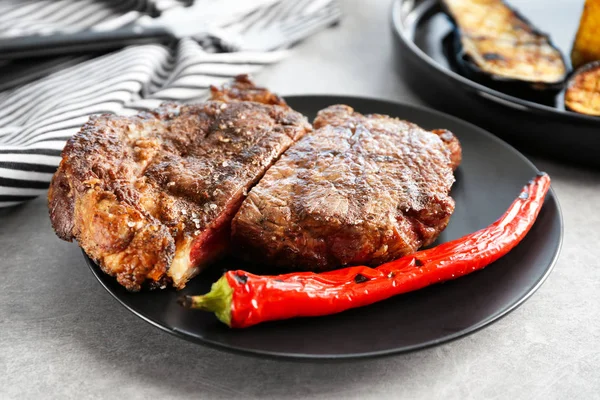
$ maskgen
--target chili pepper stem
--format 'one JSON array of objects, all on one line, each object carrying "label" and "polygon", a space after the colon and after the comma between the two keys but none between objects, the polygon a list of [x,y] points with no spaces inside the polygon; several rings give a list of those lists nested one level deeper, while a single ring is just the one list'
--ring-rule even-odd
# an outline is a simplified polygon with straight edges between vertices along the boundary
[{"label": "chili pepper stem", "polygon": [[214,312],[219,320],[229,326],[231,326],[231,314],[233,290],[229,284],[225,276],[223,276],[212,285],[210,292],[204,295],[191,296],[187,295],[179,298],[178,301],[181,305],[187,308],[198,309],[205,311]]}]

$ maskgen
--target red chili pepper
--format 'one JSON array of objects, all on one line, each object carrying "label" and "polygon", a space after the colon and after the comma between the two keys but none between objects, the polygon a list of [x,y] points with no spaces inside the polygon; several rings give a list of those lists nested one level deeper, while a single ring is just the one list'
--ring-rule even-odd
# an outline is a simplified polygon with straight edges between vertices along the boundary
[{"label": "red chili pepper", "polygon": [[272,320],[278,320],[304,316],[323,316],[374,303],[396,295],[420,289],[435,283],[457,278],[483,268],[506,254],[521,241],[530,229],[537,217],[550,184],[550,179],[547,174],[541,173],[528,184],[503,216],[489,227],[444,244],[403,257],[375,268],[363,266],[349,267],[323,273],[302,272],[273,276],[260,276],[239,270],[227,272],[215,283],[208,294],[200,296],[184,296],[179,301],[185,306],[215,312],[220,320],[231,327],[241,328]]}]

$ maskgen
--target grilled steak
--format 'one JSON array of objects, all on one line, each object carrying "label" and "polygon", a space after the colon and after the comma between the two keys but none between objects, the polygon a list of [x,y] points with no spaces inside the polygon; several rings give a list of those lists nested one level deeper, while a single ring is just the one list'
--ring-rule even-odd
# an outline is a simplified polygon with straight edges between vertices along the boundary
[{"label": "grilled steak", "polygon": [[233,242],[240,246],[239,253],[256,261],[281,267],[321,271],[345,265],[361,264],[376,265],[416,251],[420,247],[432,243],[447,224],[454,209],[454,200],[448,195],[454,180],[452,168],[460,163],[460,147],[455,137],[448,131],[428,132],[411,123],[381,115],[361,115],[348,106],[337,105],[321,111],[314,123],[315,132],[306,136],[295,144],[270,168],[262,179],[250,192],[232,223]]},{"label": "grilled steak", "polygon": [[255,184],[274,161],[295,141],[311,129],[305,118],[285,105],[281,99],[264,89],[257,88],[245,77],[239,77],[234,86],[212,90],[214,101],[191,106],[165,105],[153,112],[145,112],[133,117],[105,115],[93,118],[66,145],[59,168],[54,177],[48,194],[51,221],[58,236],[69,241],[76,239],[88,255],[129,290],[138,290],[145,284],[151,287],[162,286],[171,283],[179,289],[208,262],[219,256],[228,245],[230,234],[230,223],[250,187]]}]

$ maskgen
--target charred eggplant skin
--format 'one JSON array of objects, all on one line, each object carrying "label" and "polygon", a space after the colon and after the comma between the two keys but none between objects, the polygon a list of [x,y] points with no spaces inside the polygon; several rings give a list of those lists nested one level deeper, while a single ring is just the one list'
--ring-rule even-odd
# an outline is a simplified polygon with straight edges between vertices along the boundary
[{"label": "charred eggplant skin", "polygon": [[528,20],[501,0],[441,0],[441,7],[456,27],[454,47],[457,62],[463,72],[471,78],[480,81],[505,85],[512,91],[526,88],[533,91],[560,90],[568,73],[568,69],[563,55],[551,42],[549,36],[540,31]]},{"label": "charred eggplant skin", "polygon": [[595,116],[600,116],[600,61],[596,61],[584,65],[575,71],[567,83],[567,87],[565,93],[565,107],[570,110],[578,113]]},{"label": "charred eggplant skin", "polygon": [[527,84],[522,81],[491,76],[485,73],[476,66],[465,59],[461,44],[459,33],[457,29],[453,29],[443,38],[442,43],[443,52],[451,69],[463,76],[486,87],[520,98],[522,98],[552,107],[556,106],[556,96],[563,88],[565,84],[549,85],[535,85]]}]

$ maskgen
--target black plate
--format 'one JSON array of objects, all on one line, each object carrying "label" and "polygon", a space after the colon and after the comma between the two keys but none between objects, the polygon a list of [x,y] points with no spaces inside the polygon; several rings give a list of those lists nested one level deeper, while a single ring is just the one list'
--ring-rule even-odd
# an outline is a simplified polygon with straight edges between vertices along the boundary
[{"label": "black plate", "polygon": [[[537,221],[524,241],[505,257],[484,270],[457,280],[398,297],[367,307],[327,317],[301,319],[269,323],[242,330],[231,330],[216,320],[212,314],[184,309],[175,302],[179,294],[198,294],[206,292],[225,267],[244,267],[235,261],[218,265],[194,279],[182,293],[170,290],[136,293],[129,293],[88,259],[89,266],[98,279],[113,296],[133,313],[161,329],[186,339],[224,349],[267,356],[331,359],[369,357],[410,351],[446,342],[473,332],[500,318],[524,302],[546,279],[558,255],[562,237],[562,219],[555,194],[551,190]],[[383,113],[409,120],[430,129],[447,128],[456,133],[463,146],[464,156],[452,194],[456,202],[456,210],[447,229],[441,235],[439,242],[451,240],[485,227],[501,215],[518,194],[522,186],[539,171],[532,164],[514,149],[492,135],[470,124],[437,112],[384,101],[349,97],[321,96],[296,96],[286,98],[291,106],[312,119],[318,110],[332,104],[347,104],[364,113]]]},{"label": "black plate", "polygon": [[[562,92],[549,101],[531,97],[529,91],[504,93],[464,77],[448,55],[450,41],[447,37],[454,28],[436,0],[395,0],[392,10],[392,23],[396,39],[399,70],[413,91],[425,101],[442,110],[470,121],[491,131],[523,151],[583,165],[600,167],[600,158],[597,154],[600,147],[600,117],[587,116],[564,110]],[[553,43],[560,49],[568,61],[569,55],[583,6],[583,0],[560,1],[556,0],[509,0],[508,2],[542,31],[550,34]],[[508,89],[511,85],[503,85]]]}]

